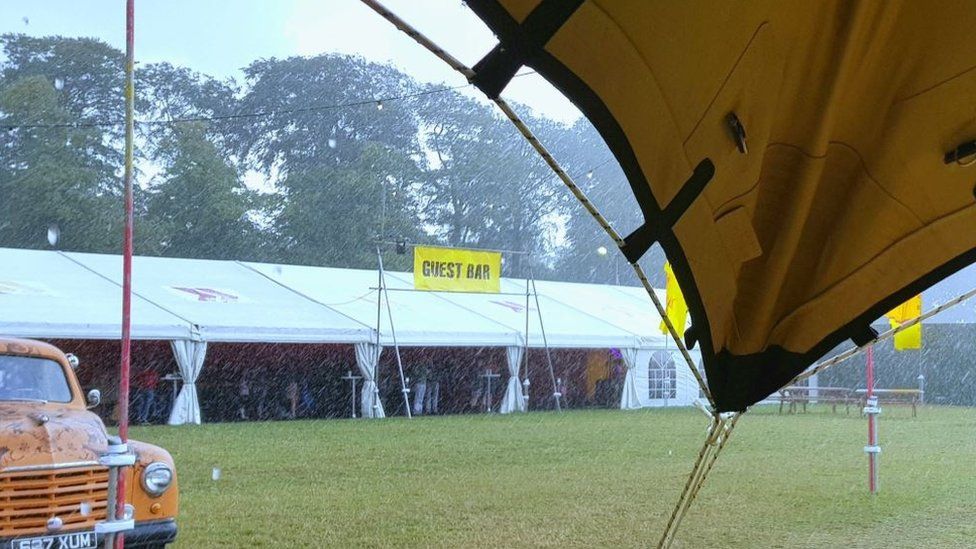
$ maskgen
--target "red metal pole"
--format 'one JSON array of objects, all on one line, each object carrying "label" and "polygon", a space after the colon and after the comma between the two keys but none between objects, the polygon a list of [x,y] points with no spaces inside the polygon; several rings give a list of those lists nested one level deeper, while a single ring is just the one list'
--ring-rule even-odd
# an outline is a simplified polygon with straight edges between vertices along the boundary
[{"label": "red metal pole", "polygon": [[[124,444],[128,442],[130,360],[131,356],[131,304],[133,237],[133,161],[134,115],[134,0],[127,0],[126,9],[125,90],[124,196],[125,217],[123,251],[122,324],[122,340],[119,388],[119,436]],[[119,475],[116,510],[117,518],[123,518],[125,510],[126,488],[125,475]],[[116,538],[116,548],[124,549],[124,535],[120,534]]]},{"label": "red metal pole", "polygon": [[874,384],[874,369],[873,346],[867,349],[866,354],[866,361],[867,365],[866,368],[867,398],[871,398],[873,396]]},{"label": "red metal pole", "polygon": [[[872,450],[868,452],[869,462],[869,490],[871,494],[875,494],[877,490],[877,452],[873,450],[877,448],[876,413],[870,409],[867,413],[868,421],[868,447]],[[866,360],[867,393],[866,404],[868,408],[876,408],[876,403],[873,398],[874,396],[874,367],[873,346],[867,349]]]}]

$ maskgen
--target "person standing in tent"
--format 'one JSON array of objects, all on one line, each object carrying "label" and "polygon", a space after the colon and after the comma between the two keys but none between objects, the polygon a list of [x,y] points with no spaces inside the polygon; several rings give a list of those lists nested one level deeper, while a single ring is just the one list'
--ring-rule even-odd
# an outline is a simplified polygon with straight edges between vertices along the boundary
[{"label": "person standing in tent", "polygon": [[156,392],[159,382],[159,376],[155,362],[147,364],[149,365],[135,377],[134,384],[138,392],[139,404],[136,421],[140,424],[147,424],[152,419],[156,401]]},{"label": "person standing in tent", "polygon": [[238,389],[239,403],[239,410],[238,410],[240,419],[244,420],[248,420],[248,411],[250,407],[250,402],[251,387],[246,375],[241,375]]},{"label": "person standing in tent", "polygon": [[427,360],[427,367],[428,374],[427,385],[427,392],[424,404],[424,414],[439,414],[440,378],[440,372],[435,368],[432,360]]},{"label": "person standing in tent", "polygon": [[286,389],[286,394],[289,404],[289,419],[297,419],[299,399],[300,398],[298,380],[294,377],[292,377]]},{"label": "person standing in tent", "polygon": [[307,380],[302,383],[300,394],[301,406],[301,413],[302,417],[311,418],[317,416],[317,406],[315,397]]},{"label": "person standing in tent", "polygon": [[487,366],[485,360],[479,357],[474,364],[476,364],[473,375],[469,373],[468,378],[470,380],[471,392],[471,397],[468,406],[469,410],[475,412],[483,411],[482,404],[486,402],[485,397],[484,377],[481,375],[487,371]]},{"label": "person standing in tent", "polygon": [[430,374],[429,361],[417,369],[415,382],[412,389],[413,399],[413,414],[418,416],[424,414],[424,402],[427,395],[428,383],[428,378]]}]

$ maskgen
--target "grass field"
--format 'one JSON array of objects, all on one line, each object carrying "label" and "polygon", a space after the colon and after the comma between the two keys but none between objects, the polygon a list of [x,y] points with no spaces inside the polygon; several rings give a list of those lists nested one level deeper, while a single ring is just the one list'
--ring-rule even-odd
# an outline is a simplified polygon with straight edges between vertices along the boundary
[{"label": "grass field", "polygon": [[[176,458],[182,494],[179,547],[251,546],[302,547],[416,546],[431,547],[646,547],[655,545],[702,441],[707,420],[698,411],[673,409],[637,411],[578,411],[507,416],[462,416],[374,421],[314,421],[133,428],[133,437],[166,446]],[[914,420],[906,409],[886,409],[881,418],[881,493],[873,499],[866,494],[865,419],[822,410],[791,416],[760,409],[745,415],[679,533],[677,547],[975,547],[976,539],[976,409],[924,408]],[[211,481],[211,468],[221,467],[222,479]]]}]

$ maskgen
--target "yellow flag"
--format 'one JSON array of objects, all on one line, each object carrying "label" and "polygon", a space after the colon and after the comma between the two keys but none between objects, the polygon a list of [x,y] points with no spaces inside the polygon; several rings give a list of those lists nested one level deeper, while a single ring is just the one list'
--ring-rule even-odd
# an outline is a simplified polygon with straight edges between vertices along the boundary
[{"label": "yellow flag", "polygon": [[[664,270],[666,277],[666,315],[671,322],[677,333],[680,337],[684,336],[685,329],[688,312],[688,307],[669,263],[665,262]],[[668,331],[663,319],[659,327],[662,333],[667,334]]]},{"label": "yellow flag", "polygon": [[[886,315],[893,329],[921,315],[922,307],[921,295],[919,294],[892,310]],[[899,351],[913,349],[920,349],[922,344],[922,325],[919,323],[894,335],[894,344],[895,350]]]}]

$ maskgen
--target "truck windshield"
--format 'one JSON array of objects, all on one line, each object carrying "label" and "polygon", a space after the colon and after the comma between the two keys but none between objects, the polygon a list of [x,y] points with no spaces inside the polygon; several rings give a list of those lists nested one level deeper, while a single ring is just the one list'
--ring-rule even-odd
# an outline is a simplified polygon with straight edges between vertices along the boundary
[{"label": "truck windshield", "polygon": [[35,401],[70,402],[72,397],[69,385],[61,365],[53,360],[35,357],[0,355],[0,401]]}]

